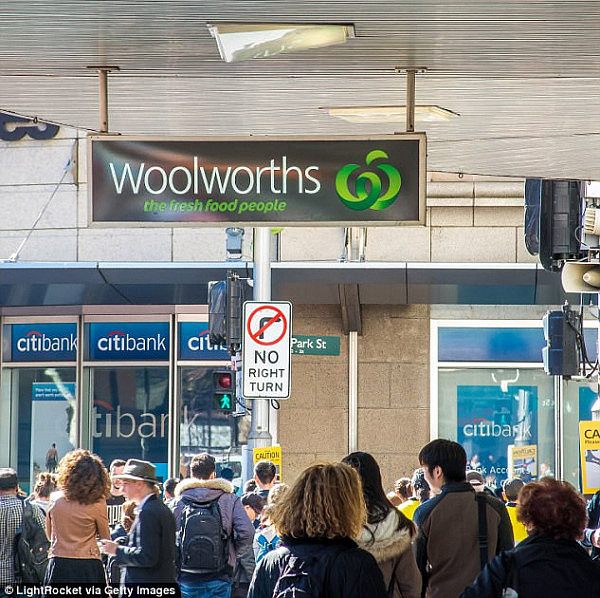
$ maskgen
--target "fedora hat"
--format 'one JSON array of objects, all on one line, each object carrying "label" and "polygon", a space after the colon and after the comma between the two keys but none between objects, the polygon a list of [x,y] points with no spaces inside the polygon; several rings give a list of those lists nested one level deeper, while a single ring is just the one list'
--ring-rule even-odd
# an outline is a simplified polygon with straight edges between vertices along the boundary
[{"label": "fedora hat", "polygon": [[151,462],[134,459],[129,459],[125,465],[122,473],[112,476],[114,479],[125,479],[142,481],[157,484],[161,483],[156,477],[156,468]]}]

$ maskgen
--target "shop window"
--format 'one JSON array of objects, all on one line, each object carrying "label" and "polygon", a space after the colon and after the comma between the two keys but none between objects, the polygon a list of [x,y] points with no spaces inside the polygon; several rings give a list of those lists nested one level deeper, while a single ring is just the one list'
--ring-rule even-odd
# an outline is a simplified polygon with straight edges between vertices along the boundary
[{"label": "shop window", "polygon": [[542,369],[526,368],[439,368],[438,373],[439,420],[438,426],[439,436],[455,440],[466,449],[469,466],[480,470],[489,486],[495,490],[507,478],[509,462],[514,447],[531,447],[530,455],[534,455],[534,462],[529,458],[520,460],[516,465],[521,469],[520,476],[526,479],[532,479],[544,473],[551,474],[554,469],[554,410],[553,379],[547,376]]},{"label": "shop window", "polygon": [[11,398],[8,402],[9,409],[3,410],[3,420],[0,424],[1,433],[10,437],[11,461],[16,463],[20,487],[27,492],[31,491],[37,474],[42,471],[54,471],[59,460],[64,454],[77,446],[77,409],[75,375],[76,371],[74,367],[21,367],[3,369],[2,396]]},{"label": "shop window", "polygon": [[168,476],[169,398],[168,367],[121,366],[117,367],[97,367],[89,368],[89,386],[92,399],[92,410],[90,418],[91,449],[102,458],[107,467],[114,458],[126,459],[135,458],[153,462],[157,469],[157,475],[165,480]]},{"label": "shop window", "polygon": [[213,376],[214,366],[190,366],[180,368],[179,386],[181,399],[180,444],[181,459],[180,464],[180,472],[183,477],[189,474],[189,463],[194,455],[204,451],[216,456],[219,462],[218,467],[228,465],[238,478],[241,473],[241,447],[246,444],[249,430],[249,422],[247,416],[235,417],[230,413],[215,408],[213,392]]}]

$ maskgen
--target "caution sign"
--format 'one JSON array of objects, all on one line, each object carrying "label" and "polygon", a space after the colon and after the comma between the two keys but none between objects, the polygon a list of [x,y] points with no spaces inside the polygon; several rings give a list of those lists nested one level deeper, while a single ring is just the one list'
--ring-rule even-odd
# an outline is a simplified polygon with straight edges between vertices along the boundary
[{"label": "caution sign", "polygon": [[254,465],[261,460],[269,460],[276,466],[277,472],[276,480],[280,482],[282,481],[281,464],[282,453],[281,452],[281,446],[272,446],[268,447],[253,448],[253,457]]},{"label": "caution sign", "polygon": [[290,302],[273,302],[269,303],[248,302],[244,304],[244,332],[242,350],[242,393],[245,398],[286,399],[290,396],[291,327],[292,306]]},{"label": "caution sign", "polygon": [[581,459],[582,491],[585,494],[592,494],[600,489],[600,421],[580,421],[580,455]]}]

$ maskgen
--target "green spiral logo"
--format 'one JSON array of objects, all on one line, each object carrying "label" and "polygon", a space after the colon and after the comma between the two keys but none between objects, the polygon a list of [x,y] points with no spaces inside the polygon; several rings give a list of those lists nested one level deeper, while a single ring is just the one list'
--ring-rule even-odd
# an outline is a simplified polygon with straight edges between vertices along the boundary
[{"label": "green spiral logo", "polygon": [[[352,173],[361,168],[359,164],[347,164],[338,171],[335,181],[336,190],[343,203],[349,208],[355,210],[382,210],[390,206],[396,199],[401,188],[402,180],[399,172],[393,165],[383,163],[376,165],[376,169],[386,174],[388,184],[386,193],[380,197],[382,189],[382,181],[379,174],[371,170],[363,172],[356,178],[354,195],[348,187],[349,178]],[[367,154],[365,161],[368,167],[376,160],[381,159],[389,159],[387,153],[381,150],[373,150]]]}]

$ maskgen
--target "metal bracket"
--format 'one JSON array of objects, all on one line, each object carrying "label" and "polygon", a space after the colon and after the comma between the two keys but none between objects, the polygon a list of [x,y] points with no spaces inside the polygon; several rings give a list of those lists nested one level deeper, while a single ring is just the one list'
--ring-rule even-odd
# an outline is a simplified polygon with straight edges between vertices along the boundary
[{"label": "metal bracket", "polygon": [[99,133],[108,133],[109,129],[108,116],[108,90],[107,73],[114,71],[120,71],[119,66],[87,66],[88,69],[97,70],[99,77],[99,100],[100,122]]}]

